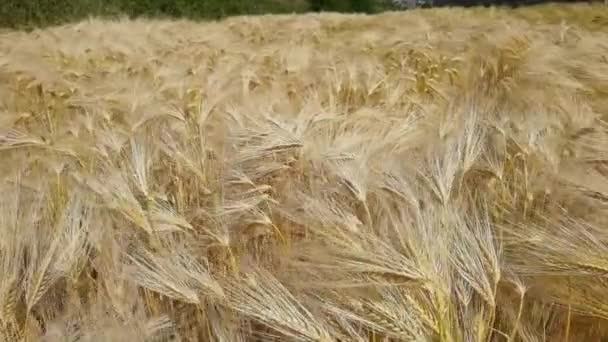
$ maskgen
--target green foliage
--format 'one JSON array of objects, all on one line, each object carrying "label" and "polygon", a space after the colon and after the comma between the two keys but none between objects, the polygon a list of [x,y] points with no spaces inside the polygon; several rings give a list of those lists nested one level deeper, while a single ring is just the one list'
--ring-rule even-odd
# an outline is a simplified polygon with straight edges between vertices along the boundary
[{"label": "green foliage", "polygon": [[102,1],[104,0],[79,0],[75,1],[67,0],[5,0],[0,3],[0,26],[5,27],[27,27],[43,25],[52,25],[60,23],[89,15],[114,15],[120,13],[120,2],[116,0]]},{"label": "green foliage", "polygon": [[1,0],[0,5],[0,27],[24,28],[53,25],[81,19],[90,16],[114,17],[123,14],[133,17],[145,16],[150,17],[178,17],[194,19],[216,19],[232,15],[303,12],[309,10],[309,3],[305,0],[166,0]]},{"label": "green foliage", "polygon": [[371,0],[351,0],[351,7],[354,12],[359,12],[372,13],[375,9],[375,5],[373,1]]},{"label": "green foliage", "polygon": [[379,5],[380,1],[370,0],[309,0],[311,10],[316,11],[324,11],[347,12],[360,12],[371,13],[375,11]]},{"label": "green foliage", "polygon": [[61,24],[67,22],[78,20],[91,16],[113,17],[123,14],[132,17],[175,17],[195,19],[217,19],[233,15],[240,15],[274,13],[297,13],[309,11],[356,12],[374,13],[382,8],[383,0],[0,0],[0,27],[19,28],[27,28]]}]

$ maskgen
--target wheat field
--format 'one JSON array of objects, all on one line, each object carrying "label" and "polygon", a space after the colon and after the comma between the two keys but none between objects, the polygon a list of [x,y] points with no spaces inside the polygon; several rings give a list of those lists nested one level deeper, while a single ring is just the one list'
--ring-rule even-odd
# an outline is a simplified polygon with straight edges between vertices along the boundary
[{"label": "wheat field", "polygon": [[3,341],[442,341],[599,341],[608,338],[608,12],[602,5],[579,5],[547,5],[518,9],[439,9],[364,15],[319,14],[243,17],[203,23],[146,19],[112,21],[96,19],[29,32],[0,32],[0,335]]}]

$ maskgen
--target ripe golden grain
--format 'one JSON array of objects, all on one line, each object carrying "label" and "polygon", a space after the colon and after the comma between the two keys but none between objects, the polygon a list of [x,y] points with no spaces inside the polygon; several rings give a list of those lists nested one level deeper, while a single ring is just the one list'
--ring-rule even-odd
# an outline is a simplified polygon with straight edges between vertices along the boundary
[{"label": "ripe golden grain", "polygon": [[0,339],[8,341],[82,339],[86,340],[299,341],[347,341],[392,340],[475,341],[599,340],[608,338],[606,273],[608,206],[608,122],[608,33],[604,6],[586,5],[544,5],[525,9],[439,9],[368,15],[320,14],[244,17],[204,23],[155,20],[86,21],[32,32],[0,31],[0,242]]}]

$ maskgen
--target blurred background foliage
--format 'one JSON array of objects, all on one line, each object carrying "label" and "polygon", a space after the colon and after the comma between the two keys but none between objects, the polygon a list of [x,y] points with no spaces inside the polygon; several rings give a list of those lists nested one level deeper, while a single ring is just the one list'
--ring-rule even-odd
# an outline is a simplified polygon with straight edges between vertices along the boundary
[{"label": "blurred background foliage", "polygon": [[[90,16],[99,17],[114,17],[125,15],[132,17],[148,17],[202,19],[220,19],[228,16],[239,15],[272,14],[301,13],[312,11],[327,11],[349,13],[377,13],[385,10],[404,9],[415,7],[499,5],[519,6],[547,2],[542,0],[0,0],[0,27],[26,29],[61,24],[86,18]],[[566,0],[553,0],[553,2],[574,2]]]},{"label": "blurred background foliage", "polygon": [[81,19],[90,16],[114,17],[120,15],[127,15],[131,17],[174,17],[194,19],[218,19],[228,16],[273,13],[299,13],[313,11],[363,12],[372,13],[386,8],[386,4],[377,0],[1,0],[0,5],[0,26],[14,28],[26,28],[53,25]]}]

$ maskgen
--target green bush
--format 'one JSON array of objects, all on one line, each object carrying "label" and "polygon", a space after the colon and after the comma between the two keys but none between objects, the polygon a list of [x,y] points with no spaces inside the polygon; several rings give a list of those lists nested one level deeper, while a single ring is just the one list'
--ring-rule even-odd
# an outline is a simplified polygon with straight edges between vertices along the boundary
[{"label": "green bush", "polygon": [[324,11],[347,12],[363,12],[370,13],[374,12],[379,2],[380,1],[368,0],[310,0],[310,6],[311,10],[316,11]]},{"label": "green bush", "polygon": [[294,0],[0,0],[0,27],[25,28],[59,24],[92,16],[112,17],[121,14],[125,14],[131,17],[147,16],[158,17],[179,17],[195,19],[215,19],[233,15],[302,12],[310,9],[307,0],[298,1]]},{"label": "green bush", "polygon": [[0,0],[0,27],[19,28],[28,28],[60,24],[93,16],[113,17],[122,14],[132,17],[175,17],[195,19],[217,19],[232,15],[239,15],[273,13],[284,13],[312,11],[361,12],[372,13],[379,9],[384,0]]},{"label": "green bush", "polygon": [[89,15],[108,15],[120,13],[120,7],[118,1],[86,0],[79,0],[75,1],[65,0],[5,0],[0,3],[0,26],[7,27],[23,27],[53,25]]},{"label": "green bush", "polygon": [[352,11],[356,12],[360,12],[371,13],[375,11],[375,6],[374,1],[370,0],[351,0],[351,7]]}]

